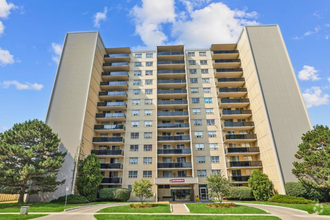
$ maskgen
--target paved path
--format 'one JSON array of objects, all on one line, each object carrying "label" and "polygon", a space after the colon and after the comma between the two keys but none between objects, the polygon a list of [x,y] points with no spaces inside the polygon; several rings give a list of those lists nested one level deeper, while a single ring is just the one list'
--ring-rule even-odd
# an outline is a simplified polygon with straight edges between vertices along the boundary
[{"label": "paved path", "polygon": [[172,204],[171,203],[172,207],[173,210],[171,214],[190,214],[184,204]]}]

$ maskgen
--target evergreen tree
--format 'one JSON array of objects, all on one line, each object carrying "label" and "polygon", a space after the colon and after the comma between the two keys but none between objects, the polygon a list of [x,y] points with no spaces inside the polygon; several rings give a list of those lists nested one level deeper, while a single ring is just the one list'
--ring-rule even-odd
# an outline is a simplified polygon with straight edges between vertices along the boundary
[{"label": "evergreen tree", "polygon": [[269,180],[268,175],[257,169],[254,169],[252,173],[249,179],[248,178],[248,183],[249,187],[251,187],[255,200],[260,201],[267,201],[270,197],[274,195],[274,190],[272,182]]},{"label": "evergreen tree", "polygon": [[62,166],[66,152],[59,151],[59,146],[60,140],[57,134],[53,133],[51,128],[43,122],[36,119],[34,120],[30,120],[23,123],[15,124],[12,129],[10,129],[0,134],[0,192],[8,194],[19,194],[19,202],[23,202],[24,194],[36,194],[40,192],[54,192],[59,185],[63,184],[66,180],[60,181],[57,180],[57,174]]},{"label": "evergreen tree", "polygon": [[207,186],[210,198],[211,197],[216,197],[220,203],[222,202],[222,198],[229,195],[230,183],[228,179],[220,174],[214,174],[207,177]]}]

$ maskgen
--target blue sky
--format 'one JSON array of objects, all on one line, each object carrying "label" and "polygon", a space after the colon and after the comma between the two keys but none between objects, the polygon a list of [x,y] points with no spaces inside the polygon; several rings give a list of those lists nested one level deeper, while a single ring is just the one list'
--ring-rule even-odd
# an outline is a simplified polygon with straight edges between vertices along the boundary
[{"label": "blue sky", "polygon": [[136,49],[145,48],[154,49],[155,45],[184,43],[186,48],[209,47],[211,43],[226,43],[235,42],[243,25],[256,24],[279,24],[302,92],[313,124],[321,124],[330,125],[329,111],[330,73],[330,1],[324,0],[300,0],[295,1],[269,0],[265,1],[251,0],[230,0],[222,1],[200,0],[150,0],[136,1],[132,0],[90,1],[49,0],[45,1],[37,0],[0,0],[0,132],[10,128],[15,123],[36,118],[44,121],[48,105],[63,41],[66,32],[83,31],[99,31],[107,47],[115,47],[128,46]]}]

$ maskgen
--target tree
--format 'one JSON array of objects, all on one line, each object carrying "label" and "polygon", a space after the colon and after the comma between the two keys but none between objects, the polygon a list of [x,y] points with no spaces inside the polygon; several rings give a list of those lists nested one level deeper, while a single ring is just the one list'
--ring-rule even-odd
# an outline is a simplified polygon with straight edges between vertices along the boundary
[{"label": "tree", "polygon": [[292,171],[293,173],[302,183],[310,185],[316,188],[321,188],[325,189],[330,192],[330,137],[330,131],[329,127],[321,125],[316,125],[313,130],[309,131],[302,135],[302,143],[298,145],[298,150],[295,156],[299,160],[292,163],[294,167]]},{"label": "tree", "polygon": [[51,128],[43,122],[36,119],[16,124],[10,129],[0,134],[0,192],[8,194],[19,194],[19,202],[23,202],[24,194],[36,194],[40,192],[54,192],[59,185],[63,184],[66,180],[60,181],[57,180],[57,174],[62,166],[66,152],[59,151],[59,146],[60,140],[57,134],[53,133]]},{"label": "tree", "polygon": [[220,174],[214,174],[207,177],[207,181],[206,181],[209,194],[209,196],[214,197],[216,197],[221,204],[222,202],[222,198],[229,195],[230,183],[228,179]]},{"label": "tree", "polygon": [[97,192],[98,188],[102,181],[103,177],[103,176],[100,170],[101,165],[100,164],[99,159],[93,154],[91,154],[87,156],[87,157],[81,164],[78,170],[77,187],[79,193],[84,196],[91,202],[91,201],[95,201],[97,197]]},{"label": "tree", "polygon": [[249,179],[248,180],[248,184],[250,188],[251,186],[255,200],[260,201],[267,201],[268,199],[269,198],[274,195],[274,190],[272,182],[269,179],[267,174],[261,173],[263,172],[255,168],[252,173]]},{"label": "tree", "polygon": [[152,184],[149,180],[143,179],[139,180],[134,181],[133,186],[132,184],[132,189],[135,197],[139,197],[140,200],[142,205],[146,198],[150,198],[153,195],[151,190]]}]

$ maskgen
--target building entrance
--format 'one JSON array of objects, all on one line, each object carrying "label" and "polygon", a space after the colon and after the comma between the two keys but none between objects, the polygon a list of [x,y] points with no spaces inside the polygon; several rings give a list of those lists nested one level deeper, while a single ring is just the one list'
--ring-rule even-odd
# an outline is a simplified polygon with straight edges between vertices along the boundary
[{"label": "building entrance", "polygon": [[192,201],[194,197],[193,193],[193,189],[192,185],[158,185],[158,201]]},{"label": "building entrance", "polygon": [[208,191],[206,185],[199,185],[199,199],[202,200],[208,200]]}]

